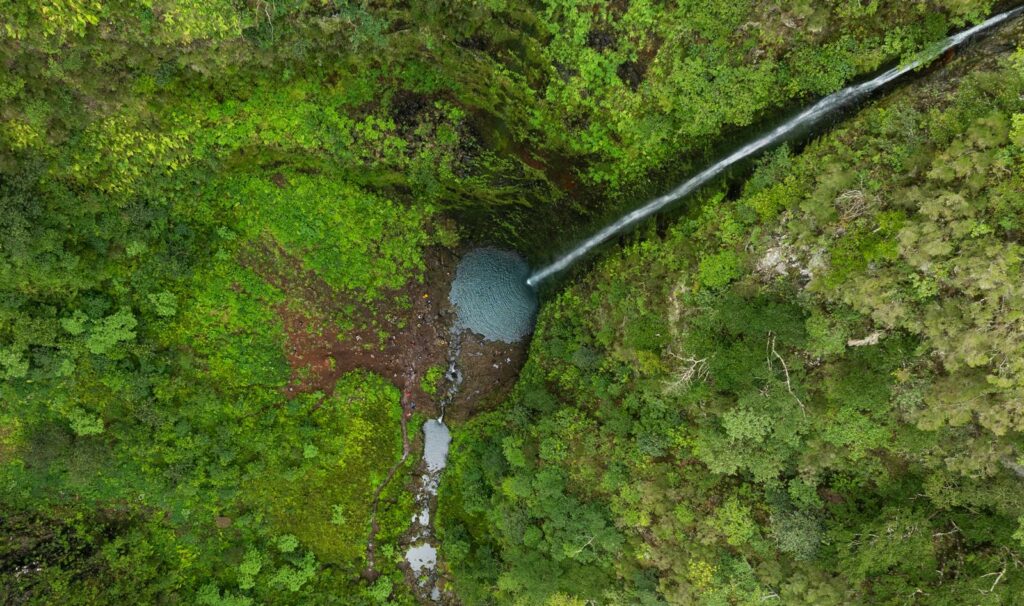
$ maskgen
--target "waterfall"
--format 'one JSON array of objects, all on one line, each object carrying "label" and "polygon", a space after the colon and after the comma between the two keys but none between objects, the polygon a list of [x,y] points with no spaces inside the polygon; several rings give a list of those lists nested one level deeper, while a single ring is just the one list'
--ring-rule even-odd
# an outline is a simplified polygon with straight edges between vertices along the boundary
[{"label": "waterfall", "polygon": [[924,56],[905,65],[892,68],[871,80],[845,88],[822,99],[772,131],[749,143],[699,173],[669,192],[653,199],[604,228],[551,264],[533,273],[527,280],[527,284],[533,287],[552,275],[569,267],[595,247],[638,222],[658,212],[671,203],[690,194],[735,164],[779,143],[801,126],[813,123],[828,114],[876,90],[925,64],[948,50],[959,46],[972,37],[1024,13],[1024,7],[1018,7],[990,18],[982,23],[949,37],[939,46]]}]

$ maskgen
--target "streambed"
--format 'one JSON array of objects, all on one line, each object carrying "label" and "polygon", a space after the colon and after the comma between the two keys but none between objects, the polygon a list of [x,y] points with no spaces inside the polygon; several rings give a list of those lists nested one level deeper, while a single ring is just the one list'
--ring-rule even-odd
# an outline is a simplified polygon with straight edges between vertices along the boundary
[{"label": "streambed", "polygon": [[423,424],[424,444],[423,460],[425,469],[416,499],[420,509],[412,521],[419,529],[419,537],[422,541],[412,545],[407,549],[405,557],[413,573],[418,576],[432,573],[435,569],[437,561],[437,549],[429,540],[431,536],[431,504],[436,498],[441,472],[445,468],[451,439],[447,426],[440,419],[429,419]]},{"label": "streambed", "polygon": [[[420,474],[415,491],[417,513],[413,516],[405,558],[419,590],[436,602],[442,595],[438,579],[438,551],[431,521],[441,475],[447,463],[451,434],[444,422],[446,410],[458,394],[463,381],[463,372],[459,365],[463,352],[460,344],[473,333],[499,350],[519,342],[532,332],[538,303],[535,291],[525,283],[531,270],[521,256],[510,251],[487,247],[475,249],[466,254],[459,263],[449,294],[449,300],[456,313],[449,340],[448,369],[446,374],[447,388],[439,404],[439,418],[426,420],[422,426],[424,448]],[[500,370],[501,364],[495,361],[485,369]],[[506,364],[514,364],[510,356],[503,359]],[[481,356],[483,352],[476,351],[469,355]]]}]

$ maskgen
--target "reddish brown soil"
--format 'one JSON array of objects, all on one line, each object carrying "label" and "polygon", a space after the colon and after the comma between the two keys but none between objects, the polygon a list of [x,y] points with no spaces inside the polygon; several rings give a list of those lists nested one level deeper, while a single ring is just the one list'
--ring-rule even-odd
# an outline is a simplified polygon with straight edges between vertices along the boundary
[{"label": "reddish brown soil", "polygon": [[466,420],[479,412],[493,408],[501,402],[515,383],[526,357],[526,343],[509,344],[487,341],[481,336],[465,330],[460,336],[461,346],[459,366],[463,374],[463,382],[446,413],[446,418],[456,423]]},{"label": "reddish brown soil", "polygon": [[[447,293],[453,270],[454,257],[445,251],[429,251],[426,259],[428,267],[423,285],[413,280],[403,288],[383,294],[373,305],[365,305],[349,294],[335,290],[314,273],[303,268],[300,262],[269,244],[244,260],[265,279],[285,293],[287,302],[277,307],[288,337],[286,353],[292,369],[292,379],[286,390],[288,396],[319,391],[327,395],[331,394],[338,379],[346,373],[356,369],[366,369],[389,379],[402,391],[404,401],[430,414],[437,405],[420,387],[420,379],[430,366],[446,364],[449,317]],[[339,318],[355,324],[352,328],[338,328]]]},{"label": "reddish brown soil", "polygon": [[572,169],[567,167],[572,165],[559,159],[550,160],[518,143],[512,146],[511,151],[526,165],[545,173],[549,181],[570,194],[574,194],[579,187]]},{"label": "reddish brown soil", "polygon": [[[446,366],[450,335],[455,313],[447,298],[457,262],[455,255],[444,249],[430,249],[425,256],[426,271],[423,282],[412,281],[402,288],[385,294],[372,306],[362,304],[349,294],[336,291],[313,272],[303,268],[300,262],[273,245],[266,245],[243,260],[265,279],[285,293],[287,302],[277,307],[288,337],[286,353],[292,369],[292,379],[286,388],[287,396],[318,391],[329,396],[341,375],[356,369],[366,369],[389,379],[400,389],[407,417],[414,409],[429,416],[439,415],[439,402],[421,389],[420,381],[429,368],[436,365]],[[459,365],[465,380],[447,412],[447,418],[459,422],[497,404],[512,386],[525,359],[525,343],[513,344],[486,341],[479,335],[462,332]],[[354,321],[355,327],[341,330],[336,323],[338,317]]]}]

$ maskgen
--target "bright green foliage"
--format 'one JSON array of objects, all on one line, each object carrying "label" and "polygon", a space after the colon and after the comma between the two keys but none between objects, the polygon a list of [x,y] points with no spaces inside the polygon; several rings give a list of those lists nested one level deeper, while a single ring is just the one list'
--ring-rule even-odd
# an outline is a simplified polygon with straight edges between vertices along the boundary
[{"label": "bright green foliage", "polygon": [[445,371],[444,367],[440,365],[434,365],[427,369],[422,378],[420,384],[422,390],[429,395],[433,396],[437,394],[441,382]]},{"label": "bright green foliage", "polygon": [[740,258],[736,253],[730,250],[710,255],[701,260],[698,271],[700,284],[710,288],[718,288],[724,286],[741,275]]},{"label": "bright green foliage", "polygon": [[398,389],[377,377],[352,374],[343,378],[330,398],[322,404],[310,437],[316,443],[302,447],[300,460],[289,457],[290,465],[276,472],[269,468],[253,475],[245,497],[253,507],[263,508],[276,528],[288,534],[277,545],[283,551],[292,552],[294,542],[311,547],[320,558],[333,562],[359,562],[365,554],[365,538],[371,497],[391,466],[397,463],[401,448],[401,434],[394,429],[398,426],[400,412]]},{"label": "bright green foliage", "polygon": [[130,309],[124,308],[116,313],[106,317],[94,324],[90,331],[85,343],[87,348],[91,353],[100,355],[107,353],[119,343],[133,340],[136,335],[133,330],[138,324]]},{"label": "bright green foliage", "polygon": [[283,189],[264,179],[250,178],[229,186],[230,195],[243,202],[238,208],[240,230],[254,239],[266,233],[288,252],[302,259],[306,268],[315,272],[336,289],[355,292],[364,297],[375,297],[383,289],[396,289],[402,286],[410,274],[423,268],[419,252],[430,240],[421,228],[432,209],[408,209],[359,189],[321,177],[311,178],[300,174],[288,177],[289,185]]},{"label": "bright green foliage", "polygon": [[730,498],[722,507],[718,508],[709,524],[724,535],[728,544],[736,546],[740,546],[749,542],[754,538],[757,530],[756,526],[751,516],[751,510],[747,507],[742,505],[734,498]]}]

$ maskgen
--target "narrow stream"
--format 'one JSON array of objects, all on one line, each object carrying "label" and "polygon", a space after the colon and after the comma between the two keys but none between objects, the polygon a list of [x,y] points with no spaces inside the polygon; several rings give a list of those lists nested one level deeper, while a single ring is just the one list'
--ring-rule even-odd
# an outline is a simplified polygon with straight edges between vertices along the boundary
[{"label": "narrow stream", "polygon": [[437,549],[433,542],[433,528],[431,524],[431,509],[436,497],[441,474],[446,465],[451,436],[448,427],[439,419],[429,419],[423,424],[424,442],[424,453],[423,457],[425,469],[416,498],[416,503],[420,510],[413,520],[415,530],[414,541],[405,554],[405,558],[414,574],[419,578],[423,579],[422,584],[429,589],[431,598],[436,601],[440,599],[440,590],[436,583]]},{"label": "narrow stream", "polygon": [[430,598],[437,602],[440,598],[440,589],[437,585],[436,571],[437,565],[437,548],[434,543],[434,536],[431,511],[436,505],[437,492],[442,472],[446,466],[451,436],[448,428],[443,421],[445,410],[457,393],[462,381],[462,375],[457,364],[460,351],[460,337],[458,328],[453,328],[449,341],[448,368],[445,376],[448,387],[440,403],[440,414],[438,418],[425,420],[422,427],[424,437],[423,472],[414,495],[417,511],[412,520],[410,545],[405,554],[405,558],[411,570],[419,580],[420,587],[429,591]]}]

